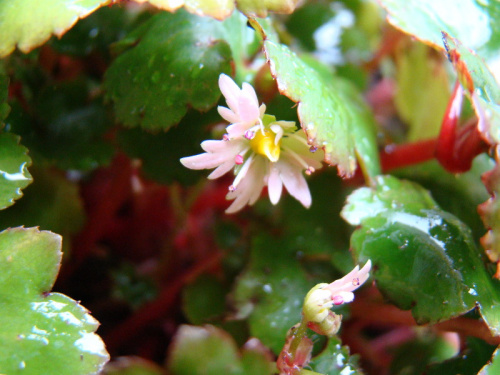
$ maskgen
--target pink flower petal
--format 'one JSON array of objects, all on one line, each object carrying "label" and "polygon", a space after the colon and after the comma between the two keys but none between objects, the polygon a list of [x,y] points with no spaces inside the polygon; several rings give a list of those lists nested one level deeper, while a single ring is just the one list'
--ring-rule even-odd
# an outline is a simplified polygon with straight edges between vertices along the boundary
[{"label": "pink flower petal", "polygon": [[242,93],[247,97],[252,100],[254,106],[259,107],[258,103],[258,99],[255,91],[253,87],[249,84],[245,82],[242,85]]},{"label": "pink flower petal", "polygon": [[219,105],[217,109],[219,114],[227,121],[231,123],[234,123],[239,121],[239,116],[229,109],[225,107]]},{"label": "pink flower petal", "polygon": [[268,191],[270,200],[273,205],[276,205],[279,201],[281,196],[282,190],[282,182],[279,173],[278,169],[272,165],[270,169],[270,172],[268,180]]},{"label": "pink flower petal", "polygon": [[240,90],[236,83],[228,76],[222,73],[219,77],[219,87],[221,91],[224,96],[229,107],[233,112],[237,112],[238,102],[238,98],[240,94]]},{"label": "pink flower petal", "polygon": [[306,208],[310,207],[312,200],[308,186],[306,181],[302,173],[302,169],[292,164],[286,159],[281,159],[276,163],[276,167],[280,170],[280,176],[283,183],[288,192],[301,203]]}]

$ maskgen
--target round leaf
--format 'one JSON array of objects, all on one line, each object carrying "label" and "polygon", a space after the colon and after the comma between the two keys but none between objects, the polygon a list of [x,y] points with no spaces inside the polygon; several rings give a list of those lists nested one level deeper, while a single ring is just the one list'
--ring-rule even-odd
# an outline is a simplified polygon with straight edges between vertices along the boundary
[{"label": "round leaf", "polygon": [[134,46],[119,56],[107,71],[106,82],[109,97],[113,99],[118,120],[129,126],[141,125],[144,129],[155,130],[166,130],[172,125],[178,123],[185,114],[189,105],[200,111],[206,111],[216,104],[220,95],[217,80],[221,73],[230,73],[231,49],[223,39],[224,29],[222,24],[212,19],[195,16],[183,11],[172,14],[164,12],[156,15],[136,30],[126,39],[126,43],[134,43]]},{"label": "round leaf", "polygon": [[94,333],[98,326],[98,322],[90,316],[85,308],[65,295],[49,292],[54,282],[60,265],[61,255],[61,237],[50,232],[40,231],[35,228],[16,228],[6,230],[0,233],[0,313],[4,321],[9,323],[0,326],[0,372],[6,374],[21,374],[36,375],[41,373],[69,375],[97,373],[108,359],[108,355],[100,338]]}]

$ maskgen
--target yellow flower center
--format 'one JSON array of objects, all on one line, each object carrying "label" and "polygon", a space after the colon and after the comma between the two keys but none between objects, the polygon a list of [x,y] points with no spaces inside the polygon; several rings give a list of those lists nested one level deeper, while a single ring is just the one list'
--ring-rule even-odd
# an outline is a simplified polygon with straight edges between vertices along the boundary
[{"label": "yellow flower center", "polygon": [[275,142],[276,134],[271,131],[265,130],[263,135],[262,130],[257,130],[254,137],[250,141],[250,146],[253,151],[258,154],[268,157],[271,162],[275,162],[279,160],[280,152],[280,146],[281,140],[276,145]]}]

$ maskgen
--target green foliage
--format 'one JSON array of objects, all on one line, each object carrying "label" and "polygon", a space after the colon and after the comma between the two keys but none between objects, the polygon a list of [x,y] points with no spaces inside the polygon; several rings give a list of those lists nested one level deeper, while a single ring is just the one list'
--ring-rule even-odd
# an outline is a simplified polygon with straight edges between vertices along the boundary
[{"label": "green foliage", "polygon": [[87,310],[77,302],[64,295],[50,292],[58,271],[61,259],[61,237],[50,232],[39,231],[35,228],[15,228],[0,232],[0,308],[3,319],[10,324],[3,325],[0,343],[2,355],[0,359],[0,372],[8,374],[38,374],[42,371],[47,373],[70,374],[88,374],[98,372],[108,359],[108,355],[100,338],[94,333],[98,326],[98,322],[88,314]]},{"label": "green foliage", "polygon": [[106,85],[109,97],[113,99],[118,120],[131,127],[139,125],[148,130],[166,130],[178,122],[186,113],[188,105],[200,111],[206,111],[216,104],[220,94],[216,88],[218,76],[222,73],[230,74],[231,51],[229,45],[224,40],[224,27],[220,22],[192,15],[179,10],[176,14],[162,13],[158,14],[142,25],[120,42],[119,49],[131,47],[120,55],[109,68],[106,75]]},{"label": "green foliage", "polygon": [[167,367],[173,375],[193,375],[203,373],[209,375],[215,375],[224,372],[237,375],[272,375],[275,371],[275,364],[269,361],[265,354],[257,349],[244,349],[240,355],[234,342],[228,334],[217,328],[210,326],[200,327],[184,325],[180,327],[175,338]]},{"label": "green foliage", "polygon": [[0,33],[3,37],[0,43],[0,57],[4,57],[12,52],[16,46],[23,52],[27,52],[44,43],[53,34],[60,36],[66,31],[73,26],[78,19],[84,17],[109,1],[110,0],[87,0],[79,1],[76,7],[73,0],[47,0],[42,2],[35,0],[20,0],[13,6],[11,0],[2,0],[0,3]]},{"label": "green foliage", "polygon": [[466,0],[460,2],[460,9],[455,8],[456,4],[453,0],[443,0],[439,1],[427,0],[414,0],[403,2],[395,0],[381,0],[381,4],[389,13],[389,21],[395,26],[421,40],[438,48],[442,48],[441,34],[443,31],[462,41],[467,47],[483,52],[488,58],[497,55],[500,47],[500,26],[498,22],[500,15],[500,4],[494,1],[485,3],[477,0]]},{"label": "green foliage", "polygon": [[353,375],[361,375],[362,373],[357,362],[358,362],[357,356],[351,356],[349,352],[349,348],[341,345],[341,341],[337,336],[329,338],[327,346],[322,352],[311,361],[310,365],[313,370],[320,373],[332,375],[341,375],[347,373]]},{"label": "green foliage", "polygon": [[[356,167],[356,155],[364,171],[369,176],[378,175],[379,169],[378,154],[376,150],[374,126],[373,119],[355,89],[351,84],[333,76],[326,68],[316,63],[315,69],[302,60],[285,45],[266,39],[264,43],[265,53],[270,63],[271,71],[277,80],[278,87],[282,93],[294,101],[299,103],[298,112],[302,127],[307,134],[309,143],[325,150],[325,159],[329,164],[337,165],[341,175],[352,176]],[[262,38],[266,37],[262,30]],[[320,107],[322,111],[316,111]]]},{"label": "green foliage", "polygon": [[0,137],[0,209],[3,209],[14,204],[14,201],[22,196],[21,190],[27,186],[32,182],[32,178],[27,168],[31,165],[31,159],[27,154],[27,149],[23,146],[19,144],[19,137],[12,134],[2,133]]},{"label": "green foliage", "polygon": [[481,254],[473,242],[469,229],[455,217],[439,209],[428,193],[417,185],[390,177],[378,177],[376,188],[360,188],[351,195],[343,212],[344,218],[353,225],[361,224],[361,228],[354,232],[351,244],[361,263],[371,258],[375,268],[373,275],[381,292],[401,309],[411,309],[415,320],[420,324],[437,322],[465,313],[478,305],[481,309],[481,314],[493,333],[498,334],[500,327],[498,312],[498,303],[500,302],[499,283],[491,280],[490,274],[485,270],[481,258]]}]

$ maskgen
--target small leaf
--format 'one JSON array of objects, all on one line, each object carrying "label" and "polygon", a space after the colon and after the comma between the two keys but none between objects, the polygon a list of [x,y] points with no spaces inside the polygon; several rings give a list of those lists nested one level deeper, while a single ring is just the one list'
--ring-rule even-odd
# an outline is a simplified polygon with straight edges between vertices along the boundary
[{"label": "small leaf", "polygon": [[337,165],[340,174],[344,176],[352,176],[356,168],[356,155],[364,170],[370,176],[374,176],[380,173],[380,169],[376,144],[374,120],[358,92],[348,81],[344,81],[330,73],[328,69],[316,62],[312,61],[305,62],[286,46],[265,38],[266,34],[256,21],[252,21],[254,26],[258,29],[264,39],[265,52],[271,68],[271,72],[277,81],[280,92],[298,104],[298,113],[301,124],[308,137],[308,143],[316,147],[323,148],[325,152],[325,161],[333,165]]},{"label": "small leaf", "polygon": [[396,0],[379,0],[388,13],[388,20],[396,27],[422,41],[430,44],[438,48],[442,48],[441,39],[441,32],[443,31],[459,39],[470,48],[481,50],[490,55],[496,55],[500,46],[500,4],[496,1],[485,2],[477,0],[462,0],[458,9],[454,0],[411,0],[403,2]]},{"label": "small leaf", "polygon": [[27,154],[28,150],[23,146],[19,144],[20,138],[12,134],[4,133],[0,135],[0,210],[15,204],[14,201],[22,196],[21,189],[23,189],[32,182],[32,178],[27,168],[31,163],[31,159]]},{"label": "small leaf", "polygon": [[376,188],[360,188],[350,196],[342,216],[353,225],[362,224],[352,235],[351,244],[361,263],[370,258],[374,265],[372,274],[377,282],[377,286],[386,297],[402,309],[412,309],[413,315],[418,324],[439,322],[465,313],[478,305],[482,316],[494,335],[500,334],[500,317],[498,313],[500,300],[499,288],[500,282],[493,280],[484,267],[481,254],[475,245],[469,229],[454,216],[441,210],[432,200],[426,191],[415,184],[400,182],[392,176],[376,178]]},{"label": "small leaf", "polygon": [[217,83],[220,73],[230,73],[231,51],[228,43],[224,41],[224,29],[223,24],[212,19],[195,16],[182,10],[174,14],[164,13],[157,14],[127,37],[124,43],[134,45],[118,57],[112,64],[106,73],[105,82],[109,97],[113,99],[118,120],[131,127],[139,125],[147,130],[165,130],[177,123],[186,113],[188,105],[200,111],[206,111],[217,103],[220,93]]},{"label": "small leaf", "polygon": [[98,326],[98,322],[88,314],[87,310],[75,301],[62,294],[49,292],[54,283],[60,266],[61,256],[61,237],[50,232],[40,231],[35,228],[14,228],[0,232],[0,313],[3,320],[10,323],[0,326],[0,350],[3,354],[0,358],[0,373],[15,374],[19,373],[37,375],[41,371],[52,374],[72,375],[97,373],[102,368],[109,357],[100,338],[94,333]]},{"label": "small leaf", "polygon": [[344,346],[341,346],[341,341],[337,336],[329,337],[328,346],[317,356],[313,358],[309,365],[310,365],[313,370],[319,373],[331,375],[342,375],[346,374],[353,375],[362,375],[362,373],[357,362],[357,356],[351,356],[348,347]]},{"label": "small leaf", "polygon": [[46,0],[42,1],[34,0],[17,0],[14,7],[11,0],[0,0],[0,34],[2,37],[0,40],[0,58],[4,57],[12,52],[16,46],[25,53],[42,44],[53,34],[61,36],[78,21],[78,19],[86,16],[105,4],[110,2],[110,0],[84,0],[80,1],[70,0]]},{"label": "small leaf", "polygon": [[246,375],[272,375],[275,371],[275,364],[268,359],[265,353],[256,349],[247,349],[242,351],[241,356],[232,337],[222,330],[211,326],[198,327],[194,326],[181,325],[171,345],[167,367],[173,375],[194,375],[198,374],[215,375],[227,373]]}]

